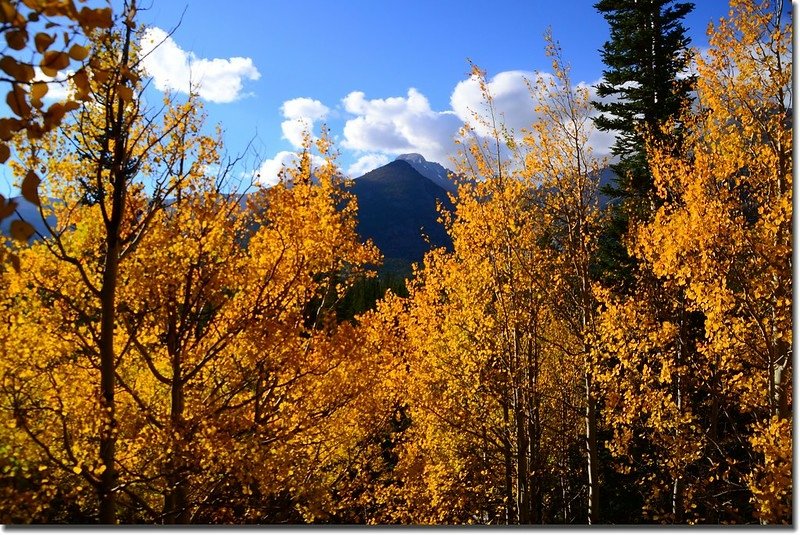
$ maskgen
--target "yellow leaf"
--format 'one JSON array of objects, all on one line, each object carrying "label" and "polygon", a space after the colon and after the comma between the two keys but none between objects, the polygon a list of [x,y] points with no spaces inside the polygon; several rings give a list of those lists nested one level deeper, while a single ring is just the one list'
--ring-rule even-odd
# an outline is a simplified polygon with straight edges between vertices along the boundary
[{"label": "yellow leaf", "polygon": [[[19,258],[16,254],[9,252],[7,254],[8,261],[12,264],[12,266],[17,273],[20,273],[20,263]],[[15,427],[16,424],[15,424],[10,427]]]},{"label": "yellow leaf", "polygon": [[73,469],[73,472],[78,475],[82,472],[82,471],[81,467],[76,465]]}]

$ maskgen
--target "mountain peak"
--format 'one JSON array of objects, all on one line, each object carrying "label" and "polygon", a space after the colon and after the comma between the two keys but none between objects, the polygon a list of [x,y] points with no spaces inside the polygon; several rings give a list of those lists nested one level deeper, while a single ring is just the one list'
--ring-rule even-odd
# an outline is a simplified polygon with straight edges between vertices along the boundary
[{"label": "mountain peak", "polygon": [[[357,229],[361,238],[371,238],[391,264],[409,265],[413,262],[420,262],[431,247],[445,246],[450,247],[452,243],[443,226],[438,220],[437,202],[452,211],[453,206],[445,190],[423,175],[409,161],[395,160],[354,180],[349,188],[358,201],[358,218]],[[428,244],[423,234],[431,240]]]},{"label": "mountain peak", "polygon": [[453,181],[449,179],[451,173],[444,167],[438,163],[426,160],[420,153],[405,153],[396,157],[395,162],[403,161],[410,165],[423,176],[430,180],[447,191],[452,192],[456,192],[456,187]]},{"label": "mountain peak", "polygon": [[397,156],[395,160],[399,160],[416,163],[429,163],[421,154],[417,153],[407,153],[405,154],[401,154]]}]

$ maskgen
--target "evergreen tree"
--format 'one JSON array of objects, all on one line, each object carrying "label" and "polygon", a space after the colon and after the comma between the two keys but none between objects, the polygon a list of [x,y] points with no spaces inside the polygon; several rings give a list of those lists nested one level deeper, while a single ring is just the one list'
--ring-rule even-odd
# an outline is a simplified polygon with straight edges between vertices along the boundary
[{"label": "evergreen tree", "polygon": [[603,73],[603,82],[597,85],[597,97],[611,99],[593,103],[602,114],[595,119],[595,124],[600,130],[616,132],[617,138],[611,153],[619,157],[619,162],[612,167],[617,176],[615,186],[607,187],[604,193],[615,199],[611,206],[610,220],[600,239],[600,246],[595,275],[605,282],[625,287],[631,284],[634,261],[627,253],[622,238],[627,231],[630,218],[645,219],[652,210],[652,179],[645,154],[644,133],[657,134],[664,122],[678,114],[694,84],[694,77],[682,76],[690,60],[688,52],[689,39],[680,20],[694,8],[694,4],[670,0],[600,0],[594,5],[610,24],[611,36],[600,52],[607,68]]},{"label": "evergreen tree", "polygon": [[[680,292],[671,291],[633,255],[626,237],[632,232],[632,223],[650,221],[659,201],[655,192],[645,144],[646,136],[660,136],[663,126],[679,116],[696,81],[686,71],[691,58],[688,51],[689,41],[681,21],[695,6],[691,3],[668,0],[600,0],[594,5],[610,25],[610,38],[600,51],[606,67],[596,93],[601,101],[593,104],[600,113],[594,123],[600,130],[616,132],[616,140],[611,153],[620,159],[612,168],[616,175],[615,181],[602,192],[612,198],[604,227],[600,234],[592,275],[598,281],[635,301],[645,295],[651,298],[654,313],[660,321],[684,325],[689,314],[681,307],[674,309],[667,304],[684,301]],[[651,476],[659,467],[658,463],[644,460],[658,445],[651,439],[640,437],[627,454],[640,460],[625,474],[609,469],[615,461],[607,458],[601,480],[606,481],[604,497],[607,521],[617,522],[639,521],[630,509],[640,507],[647,518],[648,487],[636,485],[635,481]],[[685,482],[679,477],[664,476],[672,487],[661,494],[671,503],[666,508],[674,521],[682,522],[685,496]],[[675,365],[679,367],[696,341],[681,330],[674,343],[682,349]],[[670,392],[680,399],[686,387],[679,379],[669,386]],[[675,141],[681,138],[679,130],[666,133]],[[602,429],[604,438],[610,439],[609,429]]]}]

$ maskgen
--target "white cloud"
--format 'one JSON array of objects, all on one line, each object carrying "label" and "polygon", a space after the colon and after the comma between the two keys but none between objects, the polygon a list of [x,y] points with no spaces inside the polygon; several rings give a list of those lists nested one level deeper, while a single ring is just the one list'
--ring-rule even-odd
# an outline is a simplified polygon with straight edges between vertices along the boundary
[{"label": "white cloud", "polygon": [[347,175],[352,178],[358,177],[370,171],[389,163],[390,159],[386,154],[375,153],[371,153],[362,156],[348,168]]},{"label": "white cloud", "polygon": [[[521,135],[522,129],[527,129],[540,118],[535,109],[540,103],[529,87],[529,83],[535,88],[538,79],[549,83],[554,78],[552,74],[539,72],[515,70],[500,72],[487,81],[487,87],[492,97],[495,111],[495,117],[498,125],[503,125],[517,136]],[[456,115],[463,121],[470,124],[480,136],[490,136],[491,117],[480,88],[478,77],[472,76],[457,84],[451,96],[451,106]],[[587,125],[589,132],[589,144],[597,156],[608,155],[615,138],[612,133],[598,131],[591,121]],[[600,80],[592,83],[580,82],[574,88],[588,89],[591,100],[597,99],[595,87]],[[589,116],[593,117],[599,114],[593,110]],[[610,99],[599,99],[605,101]]]},{"label": "white cloud", "polygon": [[283,134],[283,138],[289,141],[294,148],[302,148],[306,133],[311,134],[313,131],[313,121],[307,118],[303,117],[302,118],[298,118],[286,120],[281,123],[281,129]]},{"label": "white cloud", "polygon": [[454,138],[462,122],[452,111],[435,111],[431,109],[428,99],[416,89],[410,88],[406,97],[392,97],[384,99],[367,99],[364,93],[359,91],[351,92],[342,101],[345,111],[356,116],[346,121],[343,131],[344,135],[343,147],[360,152],[397,154],[407,152],[421,153],[428,160],[446,162],[455,152]]},{"label": "white cloud", "polygon": [[[272,187],[280,182],[280,173],[283,168],[290,168],[298,165],[299,159],[297,153],[289,151],[280,151],[271,159],[264,160],[260,166],[255,172],[255,181],[265,187]],[[312,154],[311,161],[312,173],[317,169],[326,164],[326,161],[318,155]]]},{"label": "white cloud", "polygon": [[[369,99],[362,91],[352,91],[341,100],[341,107],[348,118],[344,124],[340,146],[350,151],[353,161],[346,171],[349,176],[355,177],[387,163],[397,154],[413,152],[422,154],[427,160],[451,166],[451,158],[458,152],[454,141],[462,125],[467,122],[474,126],[478,135],[486,136],[490,131],[476,122],[475,116],[488,119],[487,108],[477,78],[471,77],[456,83],[450,98],[451,109],[439,111],[432,109],[429,100],[415,88],[410,88],[405,96]],[[550,81],[553,74],[519,70],[499,72],[486,83],[493,97],[497,121],[520,136],[522,128],[529,128],[538,118],[536,111],[537,102],[528,85],[528,80],[535,84],[537,77]],[[295,148],[301,147],[304,132],[311,132],[316,122],[329,116],[331,109],[318,100],[306,97],[285,101],[280,109],[285,120],[281,124],[283,135]],[[590,121],[589,126],[589,143],[597,157],[607,155],[614,140],[614,134],[596,130]],[[286,163],[291,153],[286,152],[266,161],[262,167],[262,182],[274,181],[281,163]],[[580,82],[576,87],[589,90],[591,98],[596,98],[595,83]]]},{"label": "white cloud", "polygon": [[324,119],[330,111],[328,107],[318,100],[305,97],[301,97],[286,101],[282,104],[281,110],[285,118],[292,119],[306,117],[312,120],[317,120]]},{"label": "white cloud", "polygon": [[69,83],[67,79],[74,74],[74,70],[68,70],[63,72],[56,78],[45,75],[39,67],[35,67],[35,74],[34,81],[47,82],[48,90],[42,100],[53,101],[65,101],[70,95]]},{"label": "white cloud", "polygon": [[[523,128],[529,127],[536,119],[535,109],[536,105],[528,86],[526,80],[534,84],[538,73],[528,71],[515,70],[500,72],[487,81],[487,87],[493,99],[497,123],[504,124],[508,129],[518,132]],[[459,118],[474,127],[479,135],[489,135],[489,129],[482,125],[476,119],[476,114],[484,120],[490,121],[489,112],[480,88],[479,81],[476,76],[471,76],[467,79],[460,81],[454,89],[450,99],[452,108]]]},{"label": "white cloud", "polygon": [[197,91],[200,97],[210,102],[221,103],[232,102],[242,97],[243,80],[258,80],[260,75],[251,58],[239,57],[207,59],[197,57],[194,53],[185,51],[161,28],[152,27],[145,30],[141,43],[142,65],[148,75],[152,77],[156,88],[162,91],[171,90],[188,94],[191,88]]},{"label": "white cloud", "polygon": [[281,123],[281,129],[283,134],[283,138],[288,140],[295,148],[301,148],[303,144],[305,134],[313,132],[314,123],[319,120],[324,119],[330,111],[328,107],[318,100],[304,97],[301,97],[285,101],[281,107],[282,114],[286,120]]},{"label": "white cloud", "polygon": [[[453,141],[463,123],[470,123],[479,136],[488,136],[491,130],[476,120],[476,115],[486,121],[490,118],[477,78],[471,77],[457,83],[450,97],[451,110],[433,111],[427,98],[415,88],[409,89],[405,97],[368,99],[363,92],[354,91],[341,100],[346,112],[356,116],[345,121],[343,147],[354,151],[359,158],[350,168],[352,174],[373,168],[367,166],[380,161],[376,155],[394,155],[407,152],[421,153],[426,159],[448,165],[457,151]],[[536,111],[537,103],[528,86],[528,80],[535,84],[537,78],[553,79],[552,74],[529,71],[513,70],[498,73],[486,82],[494,103],[497,122],[520,136],[522,128],[529,128],[538,118]],[[590,123],[590,140],[596,155],[607,155],[614,135],[596,131]],[[594,87],[582,82],[578,86],[587,87],[594,98]]]}]

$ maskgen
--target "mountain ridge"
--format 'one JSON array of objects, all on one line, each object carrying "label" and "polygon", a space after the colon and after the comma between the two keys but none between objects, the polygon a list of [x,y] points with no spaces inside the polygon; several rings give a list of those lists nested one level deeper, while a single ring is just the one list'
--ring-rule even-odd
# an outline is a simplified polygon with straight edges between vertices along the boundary
[{"label": "mountain ridge", "polygon": [[420,153],[405,153],[396,157],[395,161],[405,161],[410,164],[421,174],[450,193],[455,193],[457,190],[457,184],[449,177],[454,173],[437,162],[426,160]]},{"label": "mountain ridge", "polygon": [[420,262],[425,253],[433,247],[451,247],[452,243],[443,225],[438,221],[439,215],[437,203],[452,211],[453,205],[446,190],[416,170],[412,164],[404,160],[396,160],[352,180],[348,187],[358,201],[358,233],[364,239],[372,239],[388,260],[411,262]]}]

